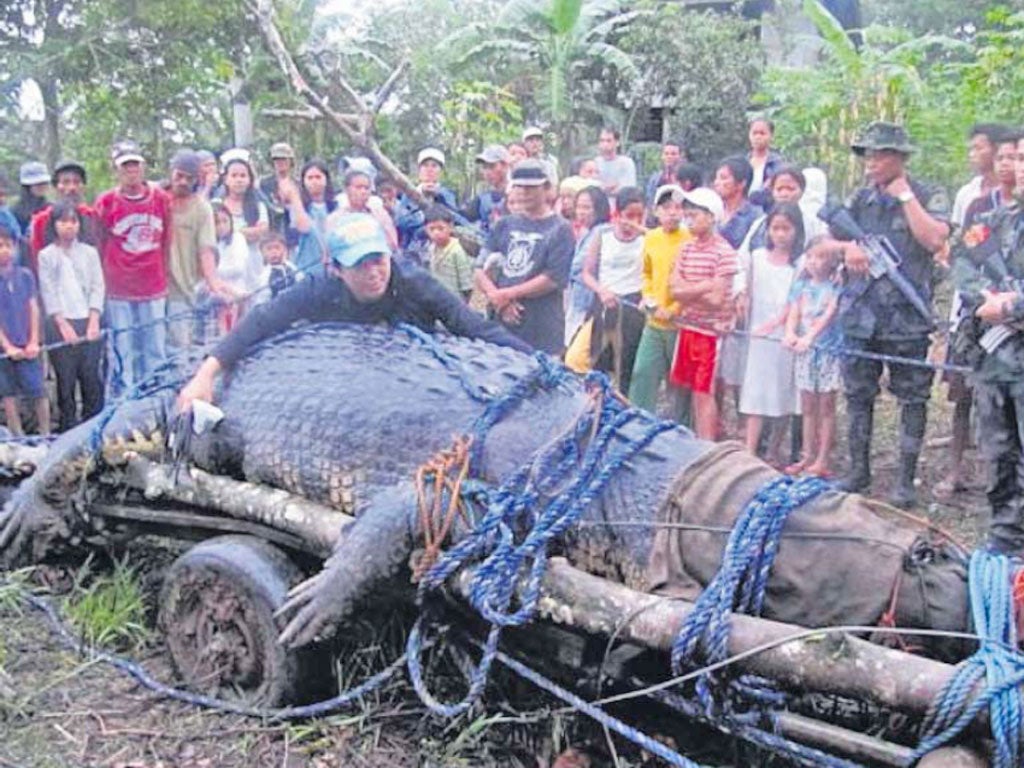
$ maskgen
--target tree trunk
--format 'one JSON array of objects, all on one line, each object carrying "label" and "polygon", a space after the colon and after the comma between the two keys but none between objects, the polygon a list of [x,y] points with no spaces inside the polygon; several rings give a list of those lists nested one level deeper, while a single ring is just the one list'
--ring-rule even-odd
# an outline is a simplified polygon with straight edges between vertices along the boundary
[{"label": "tree trunk", "polygon": [[[806,628],[733,613],[728,652],[733,655],[760,649],[737,663],[738,668],[772,679],[793,690],[832,693],[922,716],[953,672],[954,667],[940,662],[876,645],[844,634],[812,635],[789,641],[794,635],[810,632]],[[618,632],[619,639],[656,650],[668,652],[684,619],[693,611],[693,603],[638,592],[620,584],[579,571],[560,558],[553,559],[544,580],[544,596],[539,603],[538,617],[604,637]],[[473,573],[465,571],[456,578],[458,593],[465,595]]]},{"label": "tree trunk", "polygon": [[37,82],[41,91],[44,108],[45,157],[49,168],[55,167],[61,158],[62,152],[60,126],[61,109],[57,84],[55,78],[48,78]]}]

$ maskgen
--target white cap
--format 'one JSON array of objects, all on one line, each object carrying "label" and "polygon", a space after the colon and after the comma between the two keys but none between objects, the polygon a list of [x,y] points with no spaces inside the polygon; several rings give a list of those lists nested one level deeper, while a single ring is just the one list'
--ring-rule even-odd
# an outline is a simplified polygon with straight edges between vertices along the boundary
[{"label": "white cap", "polygon": [[688,203],[693,206],[706,210],[713,214],[716,223],[719,224],[724,220],[724,205],[719,195],[712,189],[705,187],[701,187],[690,191],[683,191],[683,201]]},{"label": "white cap", "polygon": [[440,149],[432,147],[427,147],[420,151],[417,158],[417,165],[421,165],[428,160],[433,160],[443,167],[446,161],[444,153]]},{"label": "white cap", "polygon": [[219,159],[222,168],[234,160],[242,160],[251,166],[252,164],[250,151],[243,148],[230,148],[222,153]]},{"label": "white cap", "polygon": [[523,132],[522,136],[522,140],[525,141],[529,138],[534,137],[538,137],[543,138],[544,134],[540,128],[536,126],[528,126]]},{"label": "white cap", "polygon": [[654,206],[662,204],[662,198],[666,195],[671,195],[672,199],[678,202],[682,202],[684,198],[685,193],[681,186],[677,184],[667,184],[658,187],[653,198]]}]

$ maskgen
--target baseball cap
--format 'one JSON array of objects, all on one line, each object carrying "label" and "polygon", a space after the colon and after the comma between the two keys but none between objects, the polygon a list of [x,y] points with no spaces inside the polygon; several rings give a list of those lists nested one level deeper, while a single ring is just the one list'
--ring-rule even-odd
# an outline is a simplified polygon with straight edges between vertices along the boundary
[{"label": "baseball cap", "polygon": [[509,154],[507,149],[503,145],[497,144],[493,144],[485,147],[475,158],[477,162],[488,164],[493,164],[501,162],[505,163],[509,162]]},{"label": "baseball cap", "polygon": [[171,158],[169,165],[172,170],[179,170],[196,180],[200,172],[201,161],[198,153],[187,149],[180,149]]},{"label": "baseball cap", "polygon": [[693,206],[707,211],[713,214],[716,223],[721,223],[724,218],[724,205],[719,195],[712,189],[705,187],[700,187],[690,191],[683,191],[682,198],[683,201]]},{"label": "baseball cap", "polygon": [[390,254],[391,250],[382,226],[372,215],[364,213],[349,213],[338,217],[332,224],[326,236],[326,242],[328,253],[332,261],[343,267],[354,267],[365,257],[376,254]]},{"label": "baseball cap", "polygon": [[81,178],[84,184],[87,180],[87,176],[85,166],[77,161],[68,159],[60,161],[55,167],[52,176],[52,181],[55,185],[61,173],[69,171],[77,173]]},{"label": "baseball cap", "polygon": [[417,165],[421,165],[428,160],[433,160],[442,166],[445,166],[445,155],[440,149],[432,147],[427,147],[420,151],[417,158]]},{"label": "baseball cap", "polygon": [[222,168],[234,160],[242,160],[251,167],[251,154],[247,149],[235,147],[224,151],[220,156],[219,160]]},{"label": "baseball cap", "polygon": [[283,142],[279,142],[272,145],[270,152],[271,159],[287,159],[294,160],[295,156],[294,149],[287,143]]},{"label": "baseball cap", "polygon": [[522,136],[522,140],[524,141],[532,137],[538,137],[543,138],[544,134],[540,128],[536,126],[528,126],[523,132]]},{"label": "baseball cap", "polygon": [[30,161],[21,165],[19,169],[19,183],[24,186],[32,186],[37,184],[50,183],[50,175],[44,163],[37,161]]},{"label": "baseball cap", "polygon": [[674,184],[666,184],[658,187],[653,198],[655,206],[660,205],[664,202],[663,198],[670,195],[672,199],[678,202],[682,202],[686,194],[680,185]]},{"label": "baseball cap", "polygon": [[539,186],[550,183],[546,168],[542,162],[532,158],[528,158],[519,162],[512,170],[510,180],[512,185],[517,186]]},{"label": "baseball cap", "polygon": [[111,154],[114,165],[118,167],[128,162],[144,162],[144,158],[142,154],[141,149],[135,141],[129,140],[125,140],[116,143],[113,147]]}]

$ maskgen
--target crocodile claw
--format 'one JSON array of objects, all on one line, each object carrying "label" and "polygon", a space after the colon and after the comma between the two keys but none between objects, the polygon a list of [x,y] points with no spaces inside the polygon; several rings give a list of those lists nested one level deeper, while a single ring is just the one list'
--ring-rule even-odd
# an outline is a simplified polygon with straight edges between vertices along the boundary
[{"label": "crocodile claw", "polygon": [[275,614],[278,618],[289,617],[288,623],[279,635],[278,643],[289,648],[295,648],[326,639],[333,635],[345,611],[345,601],[333,586],[330,571],[324,570],[295,587],[289,594],[288,599]]}]

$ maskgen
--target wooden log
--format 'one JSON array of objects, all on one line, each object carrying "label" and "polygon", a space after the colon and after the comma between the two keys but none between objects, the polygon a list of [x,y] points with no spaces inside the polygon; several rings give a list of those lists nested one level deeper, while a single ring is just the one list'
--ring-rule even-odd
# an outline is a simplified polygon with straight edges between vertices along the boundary
[{"label": "wooden log", "polygon": [[[739,669],[767,677],[792,690],[837,694],[921,717],[954,671],[951,665],[884,647],[841,633],[808,634],[807,628],[736,614],[731,619],[730,656],[758,650],[735,664]],[[649,595],[574,568],[561,558],[552,559],[544,580],[544,594],[538,606],[538,617],[594,634],[609,637],[616,633],[621,640],[668,653],[680,626],[693,610],[693,603]],[[472,573],[467,571],[456,576],[456,587],[460,594],[467,595]]]},{"label": "wooden log", "polygon": [[917,768],[989,768],[990,763],[986,758],[974,750],[961,746],[940,748],[924,756],[917,764]]},{"label": "wooden log", "polygon": [[312,549],[324,558],[331,553],[344,528],[353,522],[354,518],[335,509],[301,498],[282,490],[208,473],[195,467],[183,469],[181,478],[175,478],[171,467],[139,457],[128,460],[126,481],[150,500],[167,499],[204,509],[215,510],[236,519],[250,521],[291,534],[309,543]]}]

